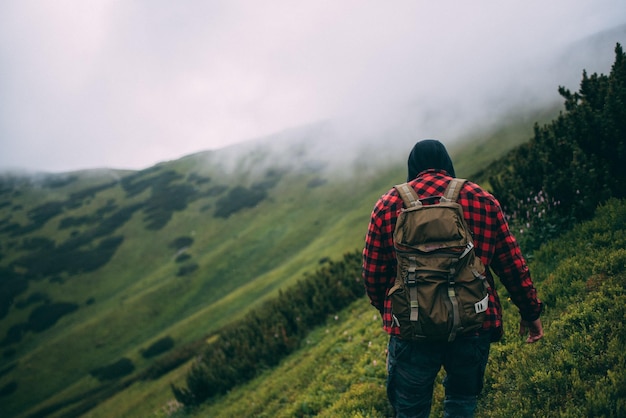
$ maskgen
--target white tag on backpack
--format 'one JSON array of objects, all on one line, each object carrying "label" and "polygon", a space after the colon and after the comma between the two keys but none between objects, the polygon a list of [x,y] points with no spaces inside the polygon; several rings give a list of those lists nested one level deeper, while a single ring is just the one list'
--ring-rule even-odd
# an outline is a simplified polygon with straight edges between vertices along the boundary
[{"label": "white tag on backpack", "polygon": [[487,310],[488,306],[488,301],[489,295],[486,295],[484,299],[474,304],[475,312],[478,313],[484,312]]}]

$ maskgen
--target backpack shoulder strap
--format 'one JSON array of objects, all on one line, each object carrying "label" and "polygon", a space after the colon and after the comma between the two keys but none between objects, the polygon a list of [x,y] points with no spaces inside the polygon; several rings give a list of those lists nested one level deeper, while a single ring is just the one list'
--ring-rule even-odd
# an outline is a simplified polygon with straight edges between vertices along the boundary
[{"label": "backpack shoulder strap", "polygon": [[401,198],[403,199],[404,205],[407,208],[421,205],[419,198],[414,189],[407,183],[403,183],[395,186],[394,187],[398,192]]},{"label": "backpack shoulder strap", "polygon": [[453,178],[448,185],[445,191],[443,196],[442,201],[455,202],[457,201],[460,191],[467,180],[459,178]]}]

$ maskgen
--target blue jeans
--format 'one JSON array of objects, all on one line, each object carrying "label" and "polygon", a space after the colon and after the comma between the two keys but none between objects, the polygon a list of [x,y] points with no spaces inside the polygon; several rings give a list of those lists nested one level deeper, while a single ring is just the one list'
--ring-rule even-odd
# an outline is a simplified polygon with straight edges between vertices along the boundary
[{"label": "blue jeans", "polygon": [[442,365],[446,372],[443,384],[445,389],[444,417],[473,417],[477,402],[477,398],[483,389],[484,374],[488,358],[490,345],[490,334],[478,336],[460,336],[453,342],[434,342],[406,341],[396,336],[390,336],[388,348],[388,363],[387,394],[398,418],[413,418],[428,417],[431,409],[434,381]]}]

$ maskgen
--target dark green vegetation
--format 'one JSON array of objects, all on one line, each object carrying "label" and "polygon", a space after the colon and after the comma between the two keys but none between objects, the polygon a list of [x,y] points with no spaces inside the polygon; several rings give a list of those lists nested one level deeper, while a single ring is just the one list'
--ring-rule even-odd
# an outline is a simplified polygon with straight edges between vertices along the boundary
[{"label": "dark green vegetation", "polygon": [[[543,318],[547,336],[540,342],[529,347],[517,334],[518,313],[515,307],[507,301],[504,289],[500,289],[505,311],[505,334],[502,342],[492,345],[484,393],[480,400],[476,417],[623,417],[626,411],[626,331],[623,320],[626,311],[626,201],[611,200],[599,208],[596,216],[538,250],[530,266],[540,294],[549,306]],[[385,352],[387,337],[380,330],[380,318],[363,297],[309,334],[298,350],[275,367],[227,394],[197,408],[186,410],[176,403],[162,409],[161,416],[198,417],[266,416],[271,417],[317,416],[322,417],[377,417],[390,416],[385,393]],[[433,416],[442,416],[441,373],[435,393]]]},{"label": "dark green vegetation", "polygon": [[[625,317],[626,254],[623,249],[626,237],[626,205],[614,199],[598,215],[593,223],[586,223],[562,239],[566,242],[573,240],[580,243],[578,247],[555,242],[536,253],[536,277],[546,303],[554,311],[556,339],[539,346],[534,356],[520,350],[518,342],[498,345],[495,363],[489,376],[489,392],[499,387],[501,391],[486,397],[484,408],[497,412],[492,416],[546,416],[558,409],[568,416],[620,416],[626,412],[626,403],[623,399],[626,371],[616,365],[623,365],[626,340],[622,322],[612,320]],[[570,181],[581,168],[579,164],[583,159],[585,173],[603,172],[612,177],[603,181],[614,186],[624,171],[620,167],[622,154],[626,147],[626,120],[623,106],[613,107],[626,101],[626,58],[618,44],[615,63],[609,76],[583,76],[580,92],[575,94],[559,89],[566,101],[566,112],[544,128],[536,127],[534,138],[492,165],[487,172],[508,203],[526,216],[521,219],[521,228],[526,228],[521,241],[528,253],[537,250],[540,244],[592,216],[589,210],[603,204],[610,198],[624,198],[624,192],[618,187],[599,187],[600,193],[583,193],[585,199],[568,197],[578,186]],[[184,391],[174,388],[175,397],[185,405],[193,405],[220,392],[211,389],[216,376],[222,377],[233,371],[227,355],[216,362],[210,360],[221,351],[208,347],[202,358],[192,369],[187,378],[189,390]],[[228,332],[238,335],[238,341],[227,341],[237,361],[264,364],[254,354],[260,350],[250,333],[238,332],[243,326],[235,324]],[[543,174],[540,178],[544,185],[565,184],[567,189],[548,189],[558,204],[543,201],[543,190],[532,200],[525,193],[516,198],[515,191],[535,190],[537,178],[523,170],[529,167]],[[314,409],[309,405],[286,415],[316,415],[334,408],[335,399]],[[385,404],[381,401],[372,408],[371,403],[355,409],[374,416],[385,415]],[[603,133],[595,142],[596,147],[584,147],[593,131],[589,125]],[[254,368],[249,366],[235,377],[241,381],[255,375]],[[556,281],[551,275],[552,269],[564,268],[570,273]],[[519,403],[512,408],[510,392],[521,389]],[[228,389],[234,385],[219,381],[218,387]],[[548,229],[544,228],[564,218],[568,220]],[[583,307],[570,314],[569,309],[582,303]],[[507,371],[511,366],[519,371],[513,375]],[[271,416],[280,415],[280,411],[264,412]],[[601,152],[609,148],[620,150],[614,153]],[[513,217],[513,225],[520,226],[520,220]],[[554,147],[554,143],[567,144],[567,147]],[[516,322],[509,309],[509,322]],[[590,387],[585,382],[603,382]],[[528,398],[539,400],[528,405]],[[358,267],[350,274],[358,275]],[[534,226],[533,236],[527,237]],[[546,206],[555,208],[544,212]],[[546,359],[551,366],[546,370]],[[350,390],[347,384],[342,391]],[[353,376],[357,383],[360,376]]]},{"label": "dark green vegetation", "polygon": [[187,405],[196,405],[210,398],[227,392],[236,386],[251,379],[261,371],[273,367],[283,358],[295,350],[312,328],[322,324],[330,314],[337,313],[365,293],[359,276],[360,260],[358,253],[346,255],[340,262],[331,262],[312,276],[300,281],[274,298],[248,313],[243,319],[231,324],[219,334],[219,338],[205,349],[202,358],[193,365],[187,379],[187,388],[172,387],[177,400]]},{"label": "dark green vegetation", "polygon": [[550,123],[543,126],[536,125],[533,138],[487,168],[490,183],[504,208],[519,225],[528,224],[533,236],[532,246],[536,246],[560,230],[569,229],[573,223],[591,217],[598,203],[611,197],[626,198],[626,163],[626,64],[622,49],[618,45],[615,61],[609,75],[595,74],[590,76],[584,71],[579,91],[574,93],[562,87],[558,90],[565,100],[565,111]]},{"label": "dark green vegetation", "polygon": [[[318,163],[304,162],[306,147],[297,143],[279,153],[293,164],[261,167],[271,156],[261,148],[242,149],[233,157],[221,152],[199,154],[133,173],[119,172],[51,176],[44,181],[5,175],[0,182],[0,351],[0,410],[8,416],[79,416],[88,412],[91,417],[152,416],[174,397],[170,386],[173,382],[181,400],[199,406],[198,416],[293,416],[380,416],[388,412],[384,396],[384,337],[374,310],[347,283],[359,276],[359,250],[373,202],[392,185],[404,179],[405,149],[392,169],[355,166],[351,177]],[[544,164],[559,164],[556,172],[570,175],[581,160],[587,173],[612,167],[601,154],[584,147],[567,127],[578,130],[581,117],[603,133],[606,147],[624,150],[624,118],[611,103],[624,103],[624,57],[619,49],[611,75],[584,77],[584,89],[574,95],[565,91],[566,111],[554,122],[536,130],[531,153],[517,150],[481,173],[466,162],[479,147],[485,165],[529,138],[526,129],[500,127],[491,140],[451,148],[459,174],[512,192],[503,198],[508,206],[532,213],[543,201],[513,194],[517,190],[547,193],[560,204],[568,223],[555,223],[564,217],[514,218],[523,245],[534,252],[532,267],[542,296],[548,303],[545,341],[529,350],[514,334],[515,309],[507,306],[507,334],[503,343],[494,346],[482,416],[550,416],[553,407],[564,416],[618,416],[624,413],[624,331],[618,318],[624,318],[624,204],[612,200],[600,210],[598,217],[540,250],[536,246],[591,215],[591,210],[578,210],[576,200],[566,200],[548,186],[559,183],[556,175],[540,186],[516,183],[520,175],[507,175],[530,165],[551,177]],[[582,200],[591,209],[612,196],[615,187],[598,187],[604,191]],[[570,151],[551,161],[551,140]],[[237,362],[215,361],[236,353]],[[353,299],[351,307],[329,315]],[[491,145],[499,138],[509,138],[506,144]],[[186,416],[195,412],[179,409],[175,414]]]},{"label": "dark green vegetation", "polygon": [[[140,397],[124,406],[133,411],[155,409],[171,397],[170,380],[160,378],[165,374],[180,375],[183,383],[185,370],[179,367],[199,353],[206,340],[225,324],[243,318],[246,313],[319,266],[319,260],[340,259],[345,249],[359,247],[372,198],[396,175],[397,169],[389,170],[379,179],[370,174],[354,179],[312,163],[300,163],[309,158],[298,143],[293,149],[281,150],[283,159],[305,170],[279,166],[262,168],[258,147],[233,153],[202,153],[137,172],[104,172],[32,178],[4,175],[0,179],[0,410],[9,416],[76,416],[99,405],[94,412],[106,407],[106,401],[128,393],[128,387],[150,386],[147,404]],[[112,416],[125,414],[117,410]]]},{"label": "dark green vegetation", "polygon": [[[626,332],[623,319],[626,315],[626,203],[622,200],[610,200],[599,208],[595,217],[546,245],[536,252],[531,268],[539,282],[538,289],[548,306],[545,341],[532,349],[522,346],[515,341],[515,330],[511,329],[504,343],[495,346],[483,404],[483,410],[511,412],[505,416],[621,417],[626,414]],[[514,323],[514,312],[510,312],[509,322]],[[503,416],[492,412],[489,416]]]}]

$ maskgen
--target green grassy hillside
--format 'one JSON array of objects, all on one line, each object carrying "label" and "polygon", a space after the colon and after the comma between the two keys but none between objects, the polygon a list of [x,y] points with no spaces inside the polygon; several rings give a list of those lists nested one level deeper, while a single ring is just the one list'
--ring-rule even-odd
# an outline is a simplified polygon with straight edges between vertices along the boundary
[{"label": "green grassy hillside", "polygon": [[[536,344],[528,346],[516,332],[519,319],[515,306],[503,298],[505,313],[505,335],[502,342],[493,345],[487,370],[485,392],[480,400],[477,416],[484,417],[622,417],[626,412],[626,370],[625,366],[626,332],[623,321],[626,314],[626,202],[614,200],[602,206],[593,220],[577,226],[573,231],[539,250],[530,266],[540,295],[549,306],[543,317],[546,338]],[[173,399],[155,412],[159,417],[223,417],[244,416],[267,417],[375,417],[390,416],[385,390],[385,367],[387,335],[382,331],[378,312],[363,297],[309,334],[303,347],[280,364],[249,383],[195,410],[185,411]],[[441,416],[443,395],[442,386],[437,384],[432,416]]]},{"label": "green grassy hillside", "polygon": [[[618,43],[615,63],[608,76],[583,74],[580,91],[575,93],[561,88],[567,111],[549,124],[536,130],[534,137],[491,167],[493,171],[486,174],[513,210],[511,224],[528,254],[533,254],[530,269],[546,308],[542,316],[546,338],[533,345],[524,344],[524,336],[516,335],[518,316],[504,290],[499,289],[504,311],[505,335],[500,344],[493,345],[477,416],[496,417],[623,417],[626,413],[626,333],[623,320],[626,316],[626,203],[622,187],[625,177],[623,158],[625,132],[623,103],[626,96],[626,56]],[[337,314],[327,316],[325,325],[310,333],[300,349],[276,367],[227,393],[202,397],[209,400],[195,409],[184,409],[172,401],[158,412],[163,416],[303,416],[376,417],[390,415],[384,392],[384,349],[386,337],[379,329],[379,319],[363,298]],[[211,371],[228,369],[213,364],[212,368],[193,367],[186,382],[198,393],[196,382],[210,382]],[[205,350],[195,364],[202,366],[218,350]],[[175,391],[176,399],[189,408],[196,406],[193,398],[181,396]],[[441,386],[436,393],[435,416],[441,416]],[[358,276],[358,253],[352,263],[352,276]]]},{"label": "green grassy hillside", "polygon": [[[145,416],[171,399],[170,383],[184,380],[185,364],[211,334],[293,283],[328,259],[340,259],[346,251],[361,248],[370,211],[376,199],[391,186],[405,179],[405,151],[386,167],[346,161],[339,169],[306,153],[309,137],[292,139],[278,154],[265,144],[198,154],[136,172],[102,171],[31,177],[4,174],[0,181],[0,351],[0,408],[6,416],[71,416],[89,410],[88,416]],[[533,127],[521,118],[487,133],[475,133],[450,148],[463,176],[468,176],[512,147],[528,139]],[[376,152],[363,151],[369,159],[375,160]]]}]

